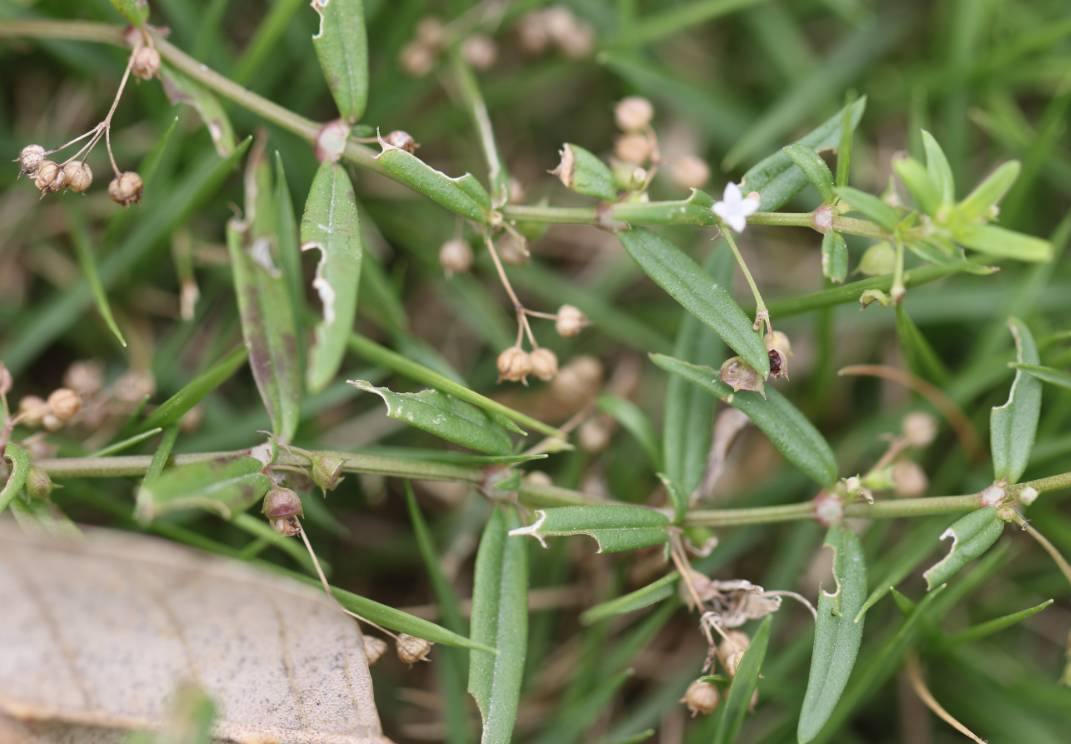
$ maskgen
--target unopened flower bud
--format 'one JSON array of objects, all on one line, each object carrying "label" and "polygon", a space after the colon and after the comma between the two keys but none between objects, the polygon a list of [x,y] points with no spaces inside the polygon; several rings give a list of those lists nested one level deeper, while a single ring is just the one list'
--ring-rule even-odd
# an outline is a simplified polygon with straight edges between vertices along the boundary
[{"label": "unopened flower bud", "polygon": [[869,247],[864,253],[858,266],[858,270],[862,273],[869,276],[883,276],[893,273],[895,266],[895,250],[888,242],[879,242]]},{"label": "unopened flower bud", "polygon": [[902,424],[902,431],[905,439],[912,447],[925,447],[933,442],[937,434],[937,420],[931,415],[924,412],[913,412],[904,417]]},{"label": "unopened flower bud", "polygon": [[415,36],[417,40],[433,48],[442,46],[445,39],[445,25],[440,18],[433,16],[426,16],[417,23],[415,30]]},{"label": "unopened flower bud", "polygon": [[32,466],[27,474],[27,478],[25,486],[28,494],[32,499],[43,500],[48,498],[55,487],[47,472]]},{"label": "unopened flower bud", "polygon": [[397,635],[396,644],[396,652],[399,659],[404,663],[410,665],[422,661],[426,661],[429,654],[432,648],[432,644],[427,640],[403,633]]},{"label": "unopened flower bud", "polygon": [[67,186],[70,190],[80,194],[84,192],[91,186],[93,177],[91,170],[87,163],[80,161],[70,161],[63,166],[63,171]]},{"label": "unopened flower bud", "polygon": [[604,417],[598,416],[585,421],[578,430],[578,441],[583,451],[593,454],[603,451],[609,445],[611,438],[610,422]]},{"label": "unopened flower bud", "polygon": [[615,140],[614,153],[617,158],[628,163],[639,165],[646,163],[652,155],[653,149],[653,143],[649,137],[643,134],[635,133],[622,134]]},{"label": "unopened flower bud", "polygon": [[31,177],[35,175],[41,163],[45,160],[46,152],[42,145],[32,144],[26,146],[21,150],[16,162],[18,163],[21,173]]},{"label": "unopened flower bud", "polygon": [[486,71],[493,66],[497,58],[497,46],[490,37],[480,34],[467,37],[461,46],[461,54],[464,60],[478,71]]},{"label": "unopened flower bud", "polygon": [[439,251],[439,264],[447,274],[462,273],[469,271],[473,263],[473,252],[468,242],[462,239],[451,239],[442,244]]},{"label": "unopened flower bud", "polygon": [[402,48],[400,55],[400,63],[405,72],[414,77],[422,77],[428,74],[434,66],[435,56],[431,48],[419,41],[411,41]]},{"label": "unopened flower bud", "polygon": [[144,80],[152,79],[159,71],[161,63],[161,59],[159,54],[155,48],[145,45],[140,45],[133,53],[133,58],[131,64],[131,72],[137,77]]},{"label": "unopened flower bud", "polygon": [[66,177],[61,166],[54,161],[45,159],[41,161],[38,166],[35,176],[35,186],[42,194],[61,191],[66,185]]},{"label": "unopened flower bud", "polygon": [[670,165],[670,173],[673,180],[678,186],[688,189],[699,189],[710,179],[710,169],[705,161],[694,155],[688,155],[673,160]]},{"label": "unopened flower bud", "polygon": [[143,181],[137,173],[132,171],[127,171],[118,175],[109,183],[108,192],[111,199],[122,206],[128,206],[141,200],[143,185]]},{"label": "unopened flower bud", "polygon": [[992,484],[979,493],[979,499],[983,507],[997,507],[1003,503],[1006,493],[1002,482],[997,482]]},{"label": "unopened flower bud", "polygon": [[334,490],[340,484],[344,477],[343,473],[344,459],[340,457],[327,455],[322,455],[312,458],[311,478],[314,484],[325,492]]},{"label": "unopened flower bud", "polygon": [[81,408],[81,397],[75,392],[68,388],[59,388],[51,393],[48,399],[49,412],[62,422],[66,423],[75,417]]},{"label": "unopened flower bud", "polygon": [[388,645],[383,639],[373,636],[363,635],[363,647],[366,660],[369,667],[373,666],[387,651]]},{"label": "unopened flower bud", "polygon": [[524,479],[527,484],[534,486],[553,486],[553,481],[547,473],[538,470],[534,470],[526,474]]},{"label": "unopened flower bud", "polygon": [[615,122],[619,128],[626,132],[636,132],[644,130],[649,126],[653,118],[654,110],[650,101],[645,98],[637,96],[631,96],[623,99],[616,104],[614,111]]},{"label": "unopened flower bud", "polygon": [[499,381],[526,382],[527,375],[532,372],[532,366],[530,355],[518,346],[514,346],[506,349],[499,354],[497,361],[497,366],[499,374]]},{"label": "unopened flower bud", "polygon": [[616,186],[623,191],[635,192],[641,190],[647,185],[648,173],[646,169],[635,164],[622,161],[615,161],[613,169],[614,178]]},{"label": "unopened flower bud", "polygon": [[692,716],[701,715],[709,715],[716,710],[720,701],[720,695],[716,686],[708,681],[697,679],[690,684],[681,700],[689,710]]},{"label": "unopened flower bud", "polygon": [[419,146],[411,134],[402,130],[393,130],[384,139],[391,147],[403,150],[409,153],[413,153]]},{"label": "unopened flower bud", "polygon": [[892,469],[892,480],[896,495],[904,497],[917,497],[922,495],[926,492],[928,485],[928,479],[925,473],[919,465],[909,460],[905,460],[896,463]]},{"label": "unopened flower bud", "polygon": [[20,400],[19,407],[19,418],[21,422],[30,427],[36,427],[42,425],[44,417],[49,414],[49,407],[47,402],[37,396],[31,395],[27,395]]},{"label": "unopened flower bud", "polygon": [[758,372],[748,365],[738,355],[725,360],[720,369],[720,380],[730,386],[736,392],[741,390],[758,392],[764,395],[764,382]]},{"label": "unopened flower bud", "polygon": [[321,127],[316,136],[315,145],[315,154],[319,162],[338,162],[344,152],[351,130],[350,124],[340,118],[326,123]]},{"label": "unopened flower bud", "polygon": [[558,334],[563,337],[572,337],[578,335],[588,323],[587,316],[579,309],[571,305],[562,305],[558,310],[555,322],[555,329]]},{"label": "unopened flower bud", "polygon": [[540,347],[532,351],[529,356],[532,372],[537,378],[543,381],[549,381],[554,379],[558,373],[558,360],[554,352],[544,347]]},{"label": "unopened flower bud", "polygon": [[822,490],[814,499],[814,510],[816,520],[823,526],[829,527],[838,524],[843,520],[844,510],[843,502],[839,495],[831,491]]}]

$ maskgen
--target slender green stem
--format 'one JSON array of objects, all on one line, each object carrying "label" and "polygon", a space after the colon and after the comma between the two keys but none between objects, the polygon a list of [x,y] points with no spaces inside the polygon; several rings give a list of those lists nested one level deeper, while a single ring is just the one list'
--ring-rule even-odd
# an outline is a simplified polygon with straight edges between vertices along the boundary
[{"label": "slender green stem", "polygon": [[722,229],[722,235],[730,247],[752,293],[755,303],[756,329],[764,322],[769,327],[769,312],[758,287],[737,245],[730,229]]},{"label": "slender green stem", "polygon": [[470,67],[456,50],[450,54],[452,71],[457,85],[457,90],[471,117],[486,161],[494,206],[499,207],[505,204],[509,199],[508,176],[499,154],[489,113],[475,76]]},{"label": "slender green stem", "polygon": [[895,242],[895,259],[894,270],[890,292],[890,296],[894,304],[900,303],[906,291],[904,281],[904,246],[902,241],[898,239]]}]

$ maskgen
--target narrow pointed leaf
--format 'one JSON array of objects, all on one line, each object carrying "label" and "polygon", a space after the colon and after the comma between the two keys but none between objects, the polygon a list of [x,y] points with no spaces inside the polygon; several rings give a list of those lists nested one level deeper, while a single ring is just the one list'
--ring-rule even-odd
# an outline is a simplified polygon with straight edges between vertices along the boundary
[{"label": "narrow pointed leaf", "polygon": [[991,209],[999,203],[1011,188],[1018,177],[1021,169],[1019,161],[1010,161],[1000,166],[984,180],[966,197],[956,206],[956,214],[965,221],[972,221],[987,218]]},{"label": "narrow pointed leaf", "polygon": [[366,381],[354,380],[349,383],[361,390],[379,395],[387,406],[387,416],[404,422],[446,440],[474,450],[494,455],[509,455],[513,449],[512,442],[505,427],[485,412],[470,404],[436,390],[428,389],[415,393],[396,393],[384,387],[377,387]]},{"label": "narrow pointed leaf", "polygon": [[1037,364],[1017,363],[1012,363],[1012,368],[1025,372],[1042,381],[1054,385],[1068,389],[1071,389],[1071,373],[1051,367]]},{"label": "narrow pointed leaf", "polygon": [[238,347],[165,401],[150,414],[138,428],[138,432],[156,428],[166,428],[179,422],[184,415],[208,395],[229,379],[247,360],[247,350],[243,347]]},{"label": "narrow pointed leaf", "polygon": [[932,346],[908,314],[902,303],[896,306],[896,328],[901,348],[910,370],[918,376],[942,387],[948,380],[948,372]]},{"label": "narrow pointed leaf", "polygon": [[901,181],[910,193],[916,204],[926,215],[935,216],[942,204],[941,194],[938,186],[932,179],[926,168],[915,159],[908,157],[894,159],[892,163],[893,169]]},{"label": "narrow pointed leaf", "polygon": [[823,235],[821,247],[821,262],[823,275],[832,282],[838,284],[843,283],[848,273],[849,254],[845,238],[839,233],[832,230]]},{"label": "narrow pointed leaf", "polygon": [[357,206],[351,183],[344,169],[337,164],[325,163],[320,166],[311,186],[301,225],[301,250],[319,250],[321,255],[313,285],[318,294],[322,308],[322,319],[316,326],[313,346],[307,361],[306,383],[310,391],[319,392],[332,381],[341,363],[354,324],[363,250]]},{"label": "narrow pointed leaf", "polygon": [[824,545],[834,551],[833,575],[836,583],[835,592],[821,591],[817,610],[818,614],[808,682],[797,729],[798,741],[803,744],[812,740],[824,726],[846,687],[861,644],[864,623],[861,618],[856,622],[867,593],[866,567],[861,545],[856,535],[840,525],[830,529]]},{"label": "narrow pointed leaf", "polygon": [[[1041,405],[1043,382],[1027,372],[1017,369],[1006,404],[992,409],[990,418],[991,454],[993,461],[995,479],[1016,483],[1028,465],[1036,434]],[[1028,327],[1018,318],[1009,318],[1009,327],[1016,343],[1016,362],[1024,364],[1038,364],[1040,360],[1036,344]]]},{"label": "narrow pointed leaf", "polygon": [[727,289],[708,276],[691,257],[657,234],[637,228],[617,234],[621,243],[645,273],[683,307],[715,331],[729,347],[739,355],[764,378],[769,374],[769,362],[768,353],[762,340],[741,308],[736,303]]},{"label": "narrow pointed leaf", "polygon": [[236,145],[235,133],[229,118],[216,96],[205,87],[174,68],[166,64],[161,67],[161,78],[164,91],[171,103],[188,105],[196,111],[206,128],[218,154],[222,157],[227,157],[234,152]]},{"label": "narrow pointed leaf", "polygon": [[835,199],[833,175],[828,166],[813,148],[799,144],[791,144],[782,149],[790,157],[793,162],[804,174],[809,182],[815,187],[824,203],[832,203]]},{"label": "narrow pointed leaf", "polygon": [[896,209],[875,196],[848,186],[843,186],[836,189],[837,195],[855,211],[862,214],[887,230],[895,229],[900,220],[900,215]]},{"label": "narrow pointed leaf", "polygon": [[109,329],[123,347],[128,346],[125,338],[115,321],[105,289],[101,281],[88,230],[79,209],[72,209],[68,212],[71,222],[72,241],[83,273],[94,297],[98,312]]},{"label": "narrow pointed leaf", "polygon": [[1053,247],[1051,242],[1028,235],[993,225],[975,225],[956,233],[956,241],[971,249],[993,256],[1029,262],[1047,262],[1053,259]]},{"label": "narrow pointed leaf", "polygon": [[470,173],[458,178],[452,178],[428,165],[415,156],[399,148],[389,147],[377,156],[377,161],[387,174],[443,207],[449,210],[482,224],[488,221],[491,208],[490,196]]},{"label": "narrow pointed leaf", "polygon": [[941,204],[951,204],[955,198],[955,187],[953,174],[947,158],[936,139],[928,132],[923,129],[921,133],[926,157],[926,168],[931,180],[935,184]]},{"label": "narrow pointed leaf", "polygon": [[263,464],[251,456],[184,465],[167,470],[159,477],[141,486],[137,495],[137,518],[143,522],[149,522],[156,518],[176,511],[202,509],[213,511],[226,518],[251,506],[265,494],[272,484],[271,479],[262,472]]},{"label": "narrow pointed leaf", "polygon": [[271,203],[271,208],[274,217],[278,261],[295,318],[295,327],[297,342],[298,365],[304,376],[305,352],[305,335],[303,322],[306,308],[298,226],[290,191],[288,185],[281,155],[276,151],[275,158],[275,183]]},{"label": "narrow pointed leaf", "polygon": [[947,637],[946,642],[953,645],[970,642],[975,642],[1013,626],[1024,621],[1046,609],[1053,604],[1054,599],[1049,599],[1034,606],[980,623]]},{"label": "narrow pointed leaf", "polygon": [[546,538],[585,535],[594,539],[598,544],[598,553],[608,553],[632,550],[664,544],[668,539],[669,518],[660,512],[646,507],[627,505],[599,505],[558,507],[536,511],[535,520],[529,525],[511,530],[510,535],[534,537],[546,548]]},{"label": "narrow pointed leaf", "polygon": [[605,392],[597,400],[598,408],[615,419],[619,424],[635,438],[642,448],[656,471],[662,469],[662,455],[652,423],[644,411],[629,400]]},{"label": "narrow pointed leaf", "polygon": [[4,511],[21,492],[24,488],[30,467],[30,460],[29,455],[23,447],[14,442],[9,442],[5,447],[3,457],[7,459],[11,464],[6,480],[0,492],[0,514]]},{"label": "narrow pointed leaf", "polygon": [[966,564],[980,556],[994,544],[1003,532],[1004,522],[998,517],[996,509],[989,507],[984,507],[962,517],[954,523],[941,535],[941,539],[951,539],[952,543],[947,555],[923,574],[929,590],[946,582]]},{"label": "narrow pointed leaf", "polygon": [[312,7],[319,15],[319,30],[313,37],[313,44],[327,83],[342,118],[352,123],[358,121],[364,113],[368,94],[368,55],[363,0],[313,0]]},{"label": "narrow pointed leaf", "polygon": [[588,625],[593,624],[607,618],[636,611],[650,606],[675,595],[679,574],[675,572],[666,575],[659,579],[632,592],[593,606],[580,615],[581,624]]},{"label": "narrow pointed leaf", "polygon": [[701,387],[726,403],[742,411],[770,440],[782,455],[821,485],[827,486],[836,481],[838,471],[834,454],[825,439],[796,407],[776,390],[768,386],[764,397],[754,392],[733,392],[731,388],[720,381],[717,370],[701,365],[692,364],[662,354],[654,354],[650,357],[656,365]]},{"label": "narrow pointed leaf", "polygon": [[745,718],[753,695],[757,687],[769,640],[772,616],[767,616],[760,624],[741,660],[730,686],[727,698],[724,703],[724,709],[713,739],[714,744],[729,744],[736,740]]},{"label": "narrow pointed leaf", "polygon": [[517,525],[516,514],[504,507],[496,507],[485,528],[476,559],[473,595],[471,630],[472,640],[494,649],[496,654],[470,653],[468,690],[477,703],[483,722],[482,744],[505,744],[511,741],[518,708],[527,646],[527,583],[527,547],[523,541],[509,539],[508,532]]}]

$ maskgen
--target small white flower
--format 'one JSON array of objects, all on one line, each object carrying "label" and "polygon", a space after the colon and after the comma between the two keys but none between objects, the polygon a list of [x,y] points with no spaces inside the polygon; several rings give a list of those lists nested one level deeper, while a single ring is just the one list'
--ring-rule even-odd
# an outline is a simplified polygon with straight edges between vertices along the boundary
[{"label": "small white flower", "polygon": [[744,231],[746,225],[746,218],[758,210],[760,203],[758,194],[753,192],[744,197],[738,185],[729,181],[724,188],[722,201],[716,201],[711,210],[737,233]]}]

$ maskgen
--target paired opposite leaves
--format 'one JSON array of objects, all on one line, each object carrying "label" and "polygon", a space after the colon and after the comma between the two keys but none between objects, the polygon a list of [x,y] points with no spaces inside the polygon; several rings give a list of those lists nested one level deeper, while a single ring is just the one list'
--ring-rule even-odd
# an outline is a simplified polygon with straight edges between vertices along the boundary
[{"label": "paired opposite leaves", "polygon": [[139,520],[146,522],[172,512],[193,509],[208,509],[229,520],[233,513],[244,511],[262,497],[272,485],[271,479],[262,472],[263,464],[258,460],[249,456],[235,459],[215,460],[176,467],[164,472],[161,476],[143,484],[138,492],[136,512]]},{"label": "paired opposite leaves", "polygon": [[797,728],[798,741],[804,744],[815,738],[828,719],[845,689],[857,656],[863,633],[863,618],[858,616],[865,600],[867,592],[866,568],[862,548],[855,534],[840,525],[830,529],[824,544],[834,552],[833,572],[836,585],[835,593],[821,591],[817,611],[816,629],[807,688]]},{"label": "paired opposite leaves", "polygon": [[321,391],[333,378],[341,363],[355,318],[363,248],[357,206],[352,186],[344,169],[337,164],[325,163],[320,166],[311,186],[301,225],[301,250],[319,249],[321,256],[313,283],[322,305],[322,321],[316,326],[314,344],[308,359],[306,378],[309,391]]},{"label": "paired opposite leaves", "polygon": [[[1001,406],[992,408],[990,421],[991,447],[995,479],[1016,483],[1028,464],[1036,433],[1041,406],[1042,382],[1026,371],[1017,369],[1007,402]],[[1009,327],[1016,343],[1016,361],[1021,364],[1039,364],[1040,360],[1036,344],[1028,327],[1018,318],[1009,318]]]},{"label": "paired opposite leaves", "polygon": [[981,555],[993,545],[1002,534],[1004,523],[998,516],[996,509],[989,507],[984,507],[968,514],[958,520],[942,533],[941,540],[951,538],[952,544],[946,557],[925,572],[924,577],[929,590],[944,583],[968,563]]},{"label": "paired opposite leaves", "polygon": [[761,338],[754,330],[750,321],[725,288],[705,273],[691,257],[657,234],[640,228],[618,233],[620,242],[645,273],[690,313],[694,315],[717,333],[724,342],[765,378],[770,370],[767,350]]},{"label": "paired opposite leaves", "polygon": [[594,539],[598,544],[598,553],[608,553],[639,549],[664,544],[668,538],[669,518],[660,512],[646,507],[631,505],[607,504],[551,508],[537,511],[535,521],[530,525],[513,529],[510,536],[527,536],[535,538],[546,548],[545,538],[585,535]]},{"label": "paired opposite leaves", "polygon": [[327,83],[342,118],[352,123],[360,119],[365,109],[368,92],[368,55],[363,0],[313,0],[312,7],[320,15],[320,26],[317,34],[313,36],[313,44]]}]

